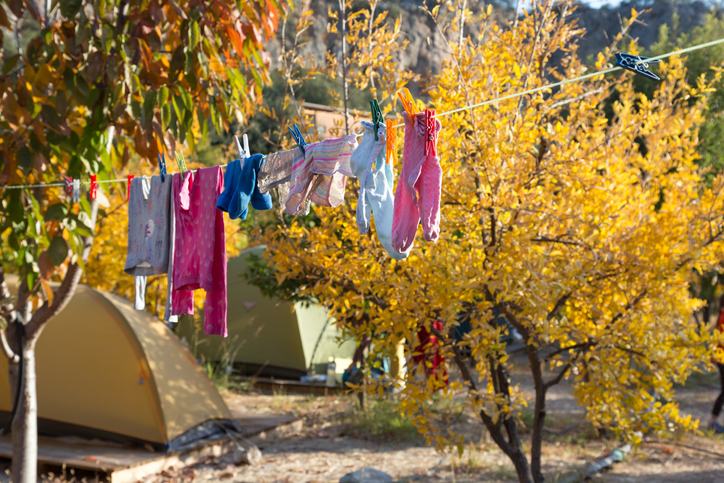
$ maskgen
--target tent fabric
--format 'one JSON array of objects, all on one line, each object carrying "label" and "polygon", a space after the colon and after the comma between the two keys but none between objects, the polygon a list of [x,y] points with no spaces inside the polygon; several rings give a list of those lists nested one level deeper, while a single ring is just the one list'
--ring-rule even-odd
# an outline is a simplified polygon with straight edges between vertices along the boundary
[{"label": "tent fabric", "polygon": [[[39,339],[36,350],[38,407],[41,433],[44,420],[51,426],[66,428],[84,428],[105,435],[117,435],[131,440],[167,445],[175,438],[208,420],[231,420],[231,415],[223,400],[189,352],[163,323],[145,312],[134,310],[131,304],[119,297],[80,285],[65,309],[49,322]],[[10,413],[12,406],[6,358],[0,356],[0,411]]]},{"label": "tent fabric", "polygon": [[208,360],[232,363],[243,368],[248,373],[281,377],[296,377],[306,374],[309,369],[320,371],[326,365],[330,356],[337,360],[337,367],[340,372],[346,368],[346,361],[351,361],[356,347],[354,341],[348,341],[340,345],[337,340],[340,333],[324,309],[317,304],[294,303],[264,296],[257,287],[248,283],[244,277],[251,255],[261,257],[267,249],[263,244],[246,250],[228,261],[227,280],[229,305],[227,323],[229,337],[225,340],[204,335],[188,318],[179,322],[177,334],[191,346],[195,348],[195,354]]}]

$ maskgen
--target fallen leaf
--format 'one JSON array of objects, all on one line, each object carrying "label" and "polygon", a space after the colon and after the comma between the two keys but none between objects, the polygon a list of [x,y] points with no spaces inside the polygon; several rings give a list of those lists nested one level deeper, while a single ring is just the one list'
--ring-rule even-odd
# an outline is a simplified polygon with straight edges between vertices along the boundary
[{"label": "fallen leaf", "polygon": [[674,448],[672,447],[666,447],[662,449],[663,453],[667,454],[671,454],[674,450]]},{"label": "fallen leaf", "polygon": [[92,456],[89,456],[85,457],[85,460],[88,461],[93,461],[97,462],[98,461],[97,458],[96,458]]},{"label": "fallen leaf", "polygon": [[231,472],[224,472],[219,475],[219,478],[230,478],[234,476],[235,475]]}]

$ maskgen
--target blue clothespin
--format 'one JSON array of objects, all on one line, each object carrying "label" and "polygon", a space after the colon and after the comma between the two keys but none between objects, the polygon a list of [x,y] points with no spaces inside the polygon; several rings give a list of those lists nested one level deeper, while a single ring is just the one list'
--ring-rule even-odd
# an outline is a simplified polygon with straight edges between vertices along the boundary
[{"label": "blue clothespin", "polygon": [[165,180],[165,176],[167,173],[165,161],[165,152],[164,154],[160,154],[159,153],[158,158],[160,173],[162,181],[163,183]]},{"label": "blue clothespin", "polygon": [[292,135],[292,136],[297,143],[303,154],[306,155],[305,148],[307,144],[297,126],[295,122],[292,127],[288,128]]},{"label": "blue clothespin", "polygon": [[384,119],[383,119],[380,107],[377,100],[375,99],[370,101],[372,119],[375,138],[375,141],[378,141],[378,131],[380,124],[384,123]]},{"label": "blue clothespin", "polygon": [[658,76],[648,70],[649,64],[661,62],[661,59],[657,59],[651,60],[647,57],[622,53],[616,53],[615,56],[617,60],[616,65],[652,80],[661,80]]}]

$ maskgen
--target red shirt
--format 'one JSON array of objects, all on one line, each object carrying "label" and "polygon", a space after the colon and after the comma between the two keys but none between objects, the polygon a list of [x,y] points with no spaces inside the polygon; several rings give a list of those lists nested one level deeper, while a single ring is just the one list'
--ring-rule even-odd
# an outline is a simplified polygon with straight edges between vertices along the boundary
[{"label": "red shirt", "polygon": [[[717,328],[720,333],[724,331],[724,309],[720,312],[718,320],[717,327]],[[715,363],[717,363],[724,364],[724,362],[720,361],[715,358],[711,359]],[[720,344],[719,342],[718,347],[718,348],[724,351],[724,345]]]}]

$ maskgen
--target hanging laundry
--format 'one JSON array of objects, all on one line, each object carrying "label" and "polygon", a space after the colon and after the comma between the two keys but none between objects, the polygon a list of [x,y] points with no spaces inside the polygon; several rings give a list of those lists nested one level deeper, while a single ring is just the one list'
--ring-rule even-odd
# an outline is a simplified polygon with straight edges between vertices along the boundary
[{"label": "hanging laundry", "polygon": [[257,210],[269,210],[272,206],[270,194],[262,194],[257,186],[257,173],[264,160],[264,155],[257,154],[241,160],[237,159],[228,164],[224,179],[224,190],[218,199],[216,207],[220,210],[228,213],[231,219],[240,218],[244,221],[248,214],[248,206],[250,202],[253,208]]},{"label": "hanging laundry", "polygon": [[216,167],[199,169],[196,173],[189,171],[174,174],[173,178],[176,195],[174,199],[176,217],[175,244],[173,275],[174,293],[172,311],[173,315],[194,314],[193,290],[202,289],[206,291],[204,333],[227,337],[227,270],[223,213],[215,207],[222,189],[223,175],[221,167]]},{"label": "hanging laundry", "polygon": [[304,155],[299,147],[293,149],[274,153],[267,155],[259,170],[257,177],[257,186],[262,194],[268,193],[270,189],[277,188],[279,202],[284,208],[289,197],[289,186],[291,179],[293,165],[304,159]]},{"label": "hanging laundry", "polygon": [[[425,369],[426,377],[430,378],[432,376],[437,377],[437,373],[438,367],[443,367],[443,383],[449,386],[448,372],[444,369],[445,359],[440,350],[441,343],[435,335],[422,324],[418,329],[418,334],[419,344],[414,348],[413,362],[417,364],[421,363],[425,364]],[[442,324],[440,320],[435,320],[432,325],[433,329],[439,332],[442,332]]]},{"label": "hanging laundry", "polygon": [[362,121],[364,132],[358,147],[353,152],[350,159],[350,166],[360,183],[359,197],[356,212],[356,217],[359,233],[364,234],[368,232],[370,225],[370,219],[373,214],[379,242],[392,258],[398,260],[404,259],[409,255],[412,245],[402,254],[392,247],[392,223],[394,207],[393,180],[393,163],[385,161],[386,131],[385,126],[380,125],[377,134],[377,140],[375,140],[374,125],[366,121]]},{"label": "hanging laundry", "polygon": [[354,134],[340,138],[326,140],[305,146],[305,157],[299,160],[295,157],[292,169],[289,198],[286,203],[286,213],[294,215],[305,215],[309,213],[311,201],[323,206],[336,207],[343,203],[346,181],[348,177],[355,177],[350,168],[350,157],[358,143]]},{"label": "hanging laundry", "polygon": [[[132,178],[129,190],[128,221],[128,247],[124,271],[130,275],[135,276],[135,286],[136,290],[134,308],[141,310],[145,309],[146,277],[159,274],[169,274],[169,281],[171,273],[174,229],[173,205],[171,201],[173,197],[173,185],[170,180],[163,182],[160,176],[144,177]],[[165,315],[166,320],[173,321],[171,317],[172,285],[169,283]]]},{"label": "hanging laundry", "polygon": [[392,236],[392,245],[398,252],[405,252],[413,245],[418,225],[422,221],[423,235],[427,241],[436,241],[439,235],[440,215],[440,204],[442,171],[437,153],[437,140],[441,125],[435,117],[435,111],[427,109],[424,113],[415,114],[412,119],[404,112],[405,128],[405,135],[402,167],[395,194]]}]

